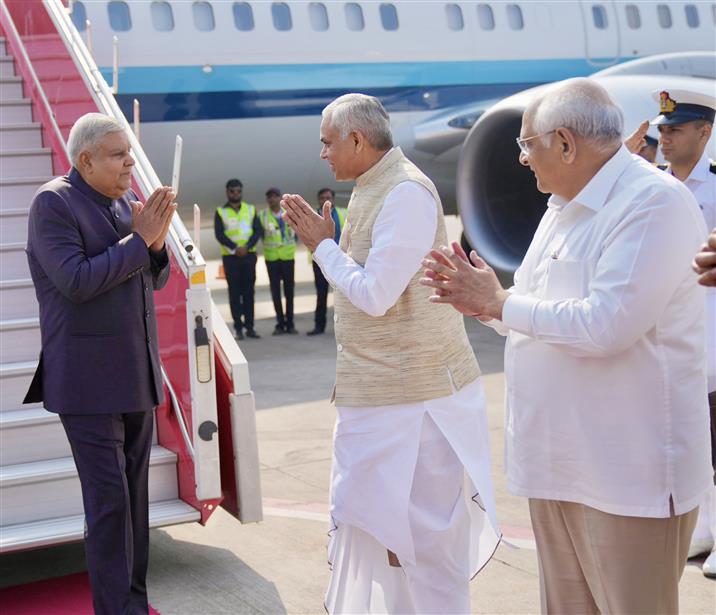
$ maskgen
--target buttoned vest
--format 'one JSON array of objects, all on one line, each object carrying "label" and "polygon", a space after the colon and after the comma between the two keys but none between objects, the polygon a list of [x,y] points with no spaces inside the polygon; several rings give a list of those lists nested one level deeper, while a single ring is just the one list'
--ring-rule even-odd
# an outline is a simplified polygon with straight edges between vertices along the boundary
[{"label": "buttoned vest", "polygon": [[259,211],[259,216],[264,232],[263,242],[264,246],[264,257],[267,262],[271,262],[280,260],[284,261],[293,260],[295,256],[296,245],[295,238],[295,233],[291,227],[286,223],[284,232],[285,238],[282,234],[279,222],[275,214],[269,208]]},{"label": "buttoned vest", "polygon": [[[334,297],[335,333],[338,346],[335,403],[340,406],[378,406],[418,402],[450,395],[476,379],[481,372],[466,334],[462,315],[448,305],[429,303],[428,298],[433,292],[418,282],[424,271],[418,269],[395,304],[383,316],[373,317],[358,309],[337,289]],[[341,236],[340,247],[360,265],[364,265],[371,247],[372,228],[388,194],[403,181],[415,181],[430,191],[437,204],[437,229],[432,248],[448,244],[441,202],[434,184],[395,147],[369,170],[358,178],[348,206],[346,223]]]},{"label": "buttoned vest", "polygon": [[[241,206],[238,211],[230,206],[224,206],[217,208],[223,223],[225,235],[239,247],[246,245],[251,237],[253,232],[253,222],[256,212],[254,205],[242,201]],[[229,255],[234,253],[221,243],[220,245],[221,255]],[[255,252],[257,248],[253,247],[248,252]]]}]

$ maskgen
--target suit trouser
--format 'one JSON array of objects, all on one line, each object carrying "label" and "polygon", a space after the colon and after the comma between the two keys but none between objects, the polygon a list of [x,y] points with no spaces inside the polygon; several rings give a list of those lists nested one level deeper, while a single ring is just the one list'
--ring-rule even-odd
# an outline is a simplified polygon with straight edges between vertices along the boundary
[{"label": "suit trouser", "polygon": [[85,517],[85,549],[95,612],[99,615],[136,615],[148,613],[146,582],[149,536],[148,511],[148,476],[153,427],[153,412],[136,412],[124,414],[83,415],[60,415],[69,440],[81,483]]},{"label": "suit trouser", "polygon": [[[266,261],[266,265],[270,283],[270,288],[274,307],[276,314],[277,324],[282,327],[292,328],[294,325],[294,282],[295,260],[286,260]],[[283,310],[281,292],[281,282],[283,282],[283,290],[286,301],[285,317]]]},{"label": "suit trouser", "polygon": [[539,563],[542,613],[575,615],[588,614],[642,615],[678,614],[678,583],[684,569],[688,550],[697,515],[697,507],[689,512],[664,518],[631,517],[609,514],[582,504],[552,500],[530,499],[529,504]]},{"label": "suit trouser", "polygon": [[322,271],[315,261],[312,262],[317,299],[314,320],[316,329],[322,331],[326,329],[327,300],[329,289],[329,284]]},{"label": "suit trouser", "polygon": [[236,332],[240,332],[242,325],[248,330],[254,329],[254,298],[256,275],[256,266],[257,258],[255,253],[250,253],[243,257],[232,255],[224,255],[222,259],[228,286],[231,314],[233,319]]}]

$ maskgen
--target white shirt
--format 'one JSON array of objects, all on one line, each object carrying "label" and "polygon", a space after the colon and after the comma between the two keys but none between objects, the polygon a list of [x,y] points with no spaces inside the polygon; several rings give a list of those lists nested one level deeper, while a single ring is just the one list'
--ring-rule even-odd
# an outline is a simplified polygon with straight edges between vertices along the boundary
[{"label": "white shirt", "polygon": [[[704,153],[684,183],[690,189],[697,201],[705,218],[708,229],[716,229],[716,175],[710,171],[710,161],[706,153]],[[716,288],[707,288],[706,309],[707,326],[706,333],[708,388],[710,392],[716,391]]]},{"label": "white shirt", "polygon": [[[364,267],[360,266],[331,239],[325,239],[317,247],[314,258],[333,287],[341,291],[355,307],[375,317],[384,315],[396,302],[420,267],[422,259],[428,254],[434,242],[437,229],[437,204],[429,190],[417,182],[407,181],[399,184],[387,195],[384,205],[376,218],[371,236],[372,244]],[[345,230],[350,230],[350,219],[346,220]]]},{"label": "white shirt", "polygon": [[506,466],[510,491],[522,496],[578,502],[612,514],[649,517],[668,517],[670,495],[677,515],[693,509],[712,480],[706,388],[704,337],[704,294],[689,266],[707,230],[691,192],[681,183],[631,155],[622,147],[571,202],[553,195],[522,264],[515,275],[515,288],[503,308],[503,324],[510,330],[505,353],[506,385]]},{"label": "white shirt", "polygon": [[[368,532],[387,548],[396,553],[401,561],[414,562],[415,550],[408,520],[408,507],[423,418],[427,412],[463,463],[469,483],[479,494],[480,516],[474,516],[470,536],[463,539],[471,541],[471,570],[476,573],[492,555],[499,541],[490,468],[489,438],[482,385],[479,379],[450,396],[424,402],[377,407],[338,407],[339,419],[336,426],[331,496],[331,515],[336,523],[347,523]],[[331,284],[343,293],[353,305],[372,316],[382,316],[397,302],[433,245],[437,228],[437,204],[430,191],[417,182],[405,181],[389,192],[372,230],[370,251],[363,268],[342,251],[332,239],[326,239],[317,247],[314,258]],[[344,228],[350,229],[350,212]]]}]

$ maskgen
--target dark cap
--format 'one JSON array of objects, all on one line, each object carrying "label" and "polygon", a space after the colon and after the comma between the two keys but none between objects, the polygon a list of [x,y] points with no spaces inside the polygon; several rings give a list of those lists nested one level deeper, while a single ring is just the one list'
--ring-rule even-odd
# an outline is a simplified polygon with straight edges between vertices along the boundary
[{"label": "dark cap", "polygon": [[713,123],[716,112],[716,98],[710,95],[684,90],[674,90],[668,91],[653,91],[652,96],[659,104],[660,114],[651,121],[651,125],[677,125],[699,120],[703,120]]},{"label": "dark cap", "polygon": [[278,188],[274,186],[275,187],[271,187],[266,191],[265,195],[268,196],[272,195],[281,196],[282,194],[281,190]]}]

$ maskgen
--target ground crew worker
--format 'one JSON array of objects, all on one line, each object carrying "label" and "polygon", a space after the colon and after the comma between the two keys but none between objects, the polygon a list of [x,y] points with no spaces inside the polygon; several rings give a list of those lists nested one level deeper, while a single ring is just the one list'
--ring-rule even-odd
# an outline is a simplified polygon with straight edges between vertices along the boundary
[{"label": "ground crew worker", "polygon": [[[716,108],[716,97],[684,90],[670,90],[653,92],[654,99],[660,103],[660,114],[650,123],[659,129],[659,142],[666,165],[658,165],[684,183],[694,195],[705,217],[708,229],[716,228],[716,163],[709,158],[705,150],[712,132]],[[698,519],[689,550],[689,557],[707,553],[707,558],[702,568],[705,577],[716,577],[716,488],[715,486],[700,503]],[[707,362],[712,444],[712,459],[716,470],[716,288],[707,288],[706,316],[707,320]]]},{"label": "ground crew worker", "polygon": [[[309,257],[312,263],[317,299],[314,320],[314,329],[306,333],[311,336],[325,333],[326,326],[327,298],[330,287],[320,268],[312,258],[312,254],[309,250]],[[318,205],[317,212],[321,214],[323,204],[329,200],[333,206],[331,210],[331,215],[335,224],[335,242],[339,243],[346,216],[346,208],[335,208],[335,192],[329,188],[321,188],[317,194]]]},{"label": "ground crew worker", "polygon": [[262,236],[262,229],[254,206],[242,200],[243,183],[237,179],[230,179],[226,185],[227,203],[217,209],[214,222],[216,239],[220,244],[223,264],[228,285],[230,306],[237,339],[244,340],[242,328],[246,330],[246,337],[253,338],[261,337],[254,331],[254,294],[256,275],[256,244]]},{"label": "ground crew worker", "polygon": [[[263,231],[264,256],[270,283],[271,294],[276,314],[276,325],[272,335],[289,334],[297,334],[294,324],[294,292],[295,258],[296,241],[294,232],[281,216],[280,202],[282,193],[277,187],[271,187],[266,192],[268,207],[259,213],[259,218]],[[286,304],[285,315],[282,304],[281,287],[282,282]]]}]

